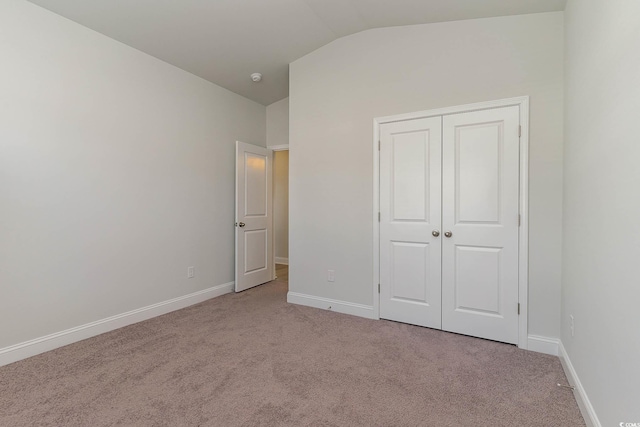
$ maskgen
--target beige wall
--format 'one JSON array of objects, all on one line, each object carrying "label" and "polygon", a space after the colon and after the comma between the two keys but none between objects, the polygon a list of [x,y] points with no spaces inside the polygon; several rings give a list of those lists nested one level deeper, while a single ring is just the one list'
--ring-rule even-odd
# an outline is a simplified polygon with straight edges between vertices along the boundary
[{"label": "beige wall", "polygon": [[[565,129],[562,318],[562,342],[602,426],[618,426],[621,422],[640,423],[640,326],[638,303],[640,299],[640,281],[638,270],[640,255],[640,166],[640,144],[635,129],[640,113],[640,2],[625,0],[569,0],[565,14],[566,24],[566,124]],[[569,315],[574,315],[575,337],[570,334]]]},{"label": "beige wall", "polygon": [[[25,1],[3,0],[0,4],[0,262],[0,348],[226,283],[234,280],[234,140],[265,145],[265,107],[230,92]],[[187,266],[195,266],[195,278],[187,279]]]},{"label": "beige wall", "polygon": [[275,253],[276,263],[288,263],[288,244],[289,232],[288,228],[289,216],[288,212],[289,206],[289,178],[288,174],[289,168],[289,151],[274,151],[274,193],[273,197],[274,221]]},{"label": "beige wall", "polygon": [[[339,39],[290,64],[290,288],[293,292],[371,306],[373,302],[373,118],[383,116],[524,95],[530,95],[530,185],[529,334],[560,337],[560,322],[563,96],[563,14],[558,12],[369,30]],[[326,282],[328,269],[335,270],[335,283]]]}]

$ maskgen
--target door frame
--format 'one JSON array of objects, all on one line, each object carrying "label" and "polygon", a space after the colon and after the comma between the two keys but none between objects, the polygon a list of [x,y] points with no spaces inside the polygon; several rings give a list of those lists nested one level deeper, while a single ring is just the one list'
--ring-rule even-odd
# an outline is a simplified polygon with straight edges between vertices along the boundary
[{"label": "door frame", "polygon": [[529,220],[528,216],[529,150],[529,96],[516,97],[428,110],[404,114],[374,118],[373,123],[373,214],[373,234],[374,238],[373,253],[373,313],[375,319],[380,319],[380,296],[379,292],[380,276],[380,225],[379,221],[380,203],[380,160],[379,156],[380,126],[386,123],[405,121],[436,116],[513,106],[519,106],[520,124],[521,128],[519,162],[519,199],[518,203],[520,219],[518,251],[518,301],[520,305],[520,314],[518,320],[518,348],[528,349],[528,240]]}]

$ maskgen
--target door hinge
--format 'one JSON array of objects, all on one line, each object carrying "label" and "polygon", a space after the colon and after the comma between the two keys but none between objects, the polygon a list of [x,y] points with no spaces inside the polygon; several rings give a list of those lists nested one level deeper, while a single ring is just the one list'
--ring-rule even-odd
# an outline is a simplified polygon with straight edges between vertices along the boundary
[{"label": "door hinge", "polygon": [[378,293],[380,293],[380,282],[378,285]]},{"label": "door hinge", "polygon": [[517,306],[517,312],[519,316],[520,314],[520,303],[518,303]]},{"label": "door hinge", "polygon": [[382,221],[381,220],[381,214],[382,213],[378,212],[378,222]]},{"label": "door hinge", "polygon": [[522,215],[518,214],[518,225],[520,228],[521,224],[521,216]]},{"label": "door hinge", "polygon": [[521,125],[519,125],[518,132],[518,136],[521,137],[522,130]]},{"label": "door hinge", "polygon": [[381,149],[381,142],[379,139],[378,144],[378,151],[382,150]]}]

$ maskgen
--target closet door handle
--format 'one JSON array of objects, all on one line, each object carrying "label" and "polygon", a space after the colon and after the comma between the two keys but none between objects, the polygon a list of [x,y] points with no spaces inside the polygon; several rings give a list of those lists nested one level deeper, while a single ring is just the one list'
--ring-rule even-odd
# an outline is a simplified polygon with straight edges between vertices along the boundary
[{"label": "closet door handle", "polygon": [[440,234],[441,233],[437,230],[433,230],[432,233],[432,234],[434,237],[438,237]]},{"label": "closet door handle", "polygon": [[444,233],[445,237],[449,238],[452,237],[452,233],[451,231],[447,231]]}]

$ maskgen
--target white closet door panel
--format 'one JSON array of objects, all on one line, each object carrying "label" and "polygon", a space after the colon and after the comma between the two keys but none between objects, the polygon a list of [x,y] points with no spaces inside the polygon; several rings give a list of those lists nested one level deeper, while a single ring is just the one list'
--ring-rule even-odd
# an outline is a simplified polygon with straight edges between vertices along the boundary
[{"label": "white closet door panel", "polygon": [[392,276],[390,282],[390,292],[392,300],[413,302],[421,304],[428,304],[433,301],[432,295],[429,295],[429,269],[430,245],[425,243],[415,243],[391,241],[391,245],[390,252],[391,256],[390,265],[390,272]]},{"label": "white closet door panel", "polygon": [[456,140],[455,178],[456,182],[455,200],[456,206],[456,223],[498,223],[500,214],[500,173],[502,133],[503,128],[502,123],[490,123],[459,128]]},{"label": "white closet door panel", "polygon": [[511,343],[518,343],[518,266],[519,110],[518,106],[443,116],[443,211],[442,224],[443,232],[451,232],[451,237],[443,237],[442,246],[443,262],[442,287],[442,327],[446,330]]},{"label": "white closet door panel", "polygon": [[380,177],[380,316],[387,319],[436,328],[441,327],[441,238],[431,235],[434,230],[440,231],[441,211],[441,117],[385,124],[381,126]]},{"label": "white closet door panel", "polygon": [[501,248],[478,247],[457,245],[455,251],[456,279],[454,283],[455,307],[461,311],[499,316],[501,311],[500,268]]}]

